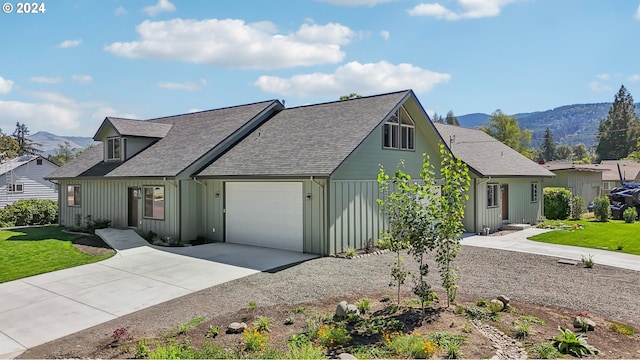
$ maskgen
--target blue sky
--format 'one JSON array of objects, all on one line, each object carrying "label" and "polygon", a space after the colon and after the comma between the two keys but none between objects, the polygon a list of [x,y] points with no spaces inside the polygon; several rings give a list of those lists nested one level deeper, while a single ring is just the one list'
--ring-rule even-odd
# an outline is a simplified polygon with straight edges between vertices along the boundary
[{"label": "blue sky", "polygon": [[13,6],[10,13],[0,12],[1,53],[0,60],[0,129],[11,134],[17,121],[25,123],[33,133],[42,130],[62,135],[92,136],[106,115],[145,119],[274,99],[285,99],[287,107],[334,100],[351,92],[368,95],[412,88],[429,114],[453,111],[457,115],[501,109],[508,114],[544,110],[575,103],[611,102],[621,83],[640,101],[640,0],[275,0],[271,1],[105,0],[44,0],[44,14],[17,14],[18,2],[3,0]]}]

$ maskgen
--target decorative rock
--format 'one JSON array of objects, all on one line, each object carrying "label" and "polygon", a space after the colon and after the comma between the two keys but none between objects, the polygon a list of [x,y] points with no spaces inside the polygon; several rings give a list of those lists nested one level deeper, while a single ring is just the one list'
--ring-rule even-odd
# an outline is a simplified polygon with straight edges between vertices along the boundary
[{"label": "decorative rock", "polygon": [[347,307],[347,313],[350,314],[354,314],[358,316],[360,315],[359,309],[358,309],[356,305],[352,304],[348,304]]},{"label": "decorative rock", "polygon": [[351,354],[347,353],[342,353],[337,356],[338,359],[349,360],[353,360],[357,359],[356,357]]},{"label": "decorative rock", "polygon": [[497,298],[497,300],[500,300],[505,306],[506,308],[509,305],[510,299],[509,297],[503,295],[499,295]]},{"label": "decorative rock", "polygon": [[338,317],[344,317],[347,315],[348,311],[348,305],[347,301],[342,301],[337,305],[335,315]]},{"label": "decorative rock", "polygon": [[576,316],[573,323],[574,328],[584,330],[585,326],[587,331],[594,331],[596,326],[595,322],[591,319],[587,317],[583,316]]},{"label": "decorative rock", "polygon": [[247,324],[243,322],[232,322],[232,323],[228,325],[226,332],[226,333],[230,334],[234,334],[241,333],[245,330],[247,329]]}]

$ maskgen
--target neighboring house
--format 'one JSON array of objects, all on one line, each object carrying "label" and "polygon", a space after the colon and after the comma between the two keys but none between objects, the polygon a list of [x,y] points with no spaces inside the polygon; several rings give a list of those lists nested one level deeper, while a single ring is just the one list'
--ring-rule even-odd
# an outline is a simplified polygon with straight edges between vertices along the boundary
[{"label": "neighboring house", "polygon": [[39,156],[33,155],[26,155],[18,158],[3,160],[0,164],[0,208],[13,204],[15,201],[23,199],[48,199],[58,201],[57,186],[53,183],[44,179],[43,177],[59,167],[48,160]]},{"label": "neighboring house", "polygon": [[592,203],[596,197],[601,196],[601,188],[603,184],[603,179],[604,173],[610,172],[601,168],[596,164],[574,164],[570,162],[554,162],[541,163],[542,167],[554,173],[556,177],[544,180],[544,187],[563,187],[569,189],[574,196],[578,196],[582,198],[586,204]]},{"label": "neighboring house", "polygon": [[469,166],[471,177],[471,186],[469,192],[469,199],[466,206],[464,224],[467,232],[481,233],[486,227],[492,232],[506,224],[515,223],[537,224],[543,216],[543,196],[542,191],[543,181],[552,178],[554,174],[487,134],[479,130],[443,124],[434,124],[437,130],[454,155],[462,160]]},{"label": "neighboring house", "polygon": [[[114,227],[131,227],[143,232],[152,231],[162,236],[174,236],[186,241],[204,238],[208,240],[271,247],[326,255],[340,252],[349,247],[361,248],[377,240],[387,223],[378,208],[379,187],[376,179],[380,164],[391,173],[403,159],[407,170],[413,177],[419,177],[424,153],[439,159],[438,145],[443,141],[413,92],[409,90],[374,96],[291,108],[286,108],[277,100],[145,121],[106,118],[93,138],[104,143],[47,176],[60,184],[60,225],[73,225],[75,217],[109,218]],[[510,167],[527,169],[514,180],[504,173],[497,183],[512,186],[507,194],[520,189],[520,183],[530,185],[551,174],[534,163],[536,171],[529,171],[531,161],[499,143],[495,145],[513,161]],[[478,203],[483,196],[477,194],[471,220],[464,221],[469,231],[480,232],[483,224],[493,225],[494,213],[502,211],[498,194],[489,207]],[[528,202],[524,211],[517,210],[521,205],[515,193],[507,203],[511,220],[537,222],[541,213],[540,200],[534,207]],[[482,172],[473,171],[475,192],[487,194]],[[541,201],[541,186],[534,192]],[[498,225],[504,220],[499,214]]]},{"label": "neighboring house", "polygon": [[611,191],[613,189],[621,186],[620,177],[618,170],[618,163],[620,166],[620,170],[626,182],[640,182],[640,163],[634,161],[624,160],[604,160],[599,164],[592,164],[597,168],[602,170],[602,182],[601,195],[604,196],[608,195]]}]

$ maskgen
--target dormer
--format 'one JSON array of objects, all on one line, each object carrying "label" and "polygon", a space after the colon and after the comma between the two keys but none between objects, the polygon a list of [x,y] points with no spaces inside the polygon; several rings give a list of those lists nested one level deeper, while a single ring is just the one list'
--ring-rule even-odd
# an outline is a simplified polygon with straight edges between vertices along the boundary
[{"label": "dormer", "polygon": [[173,125],[141,120],[137,120],[107,117],[103,122],[93,138],[95,141],[99,141],[103,143],[104,151],[104,162],[122,162],[127,160],[160,139],[166,136]]}]

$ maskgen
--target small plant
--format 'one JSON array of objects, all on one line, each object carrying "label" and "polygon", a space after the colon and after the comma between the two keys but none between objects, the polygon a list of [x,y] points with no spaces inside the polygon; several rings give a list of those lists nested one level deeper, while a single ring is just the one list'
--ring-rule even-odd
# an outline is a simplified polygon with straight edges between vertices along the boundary
[{"label": "small plant", "polygon": [[363,299],[357,302],[357,304],[356,304],[359,311],[363,314],[367,313],[370,309],[370,299],[366,298]]},{"label": "small plant", "polygon": [[529,352],[533,355],[532,358],[547,359],[556,359],[562,357],[562,354],[558,350],[553,344],[546,342],[537,344],[531,348]]},{"label": "small plant", "polygon": [[576,319],[577,326],[582,332],[586,332],[589,330],[590,326],[589,321],[588,312],[578,312]]},{"label": "small plant", "polygon": [[522,315],[518,318],[522,321],[525,321],[532,324],[538,324],[542,326],[546,326],[546,324],[544,320],[536,316],[530,315]]},{"label": "small plant", "polygon": [[207,338],[214,338],[218,336],[220,332],[220,331],[219,327],[212,325],[211,325],[206,335],[204,336]]},{"label": "small plant", "polygon": [[493,314],[497,314],[503,310],[504,309],[504,305],[500,302],[489,302],[488,307],[489,311]]},{"label": "small plant", "polygon": [[149,357],[149,348],[147,343],[145,339],[142,339],[137,342],[135,357],[135,358],[140,359]]},{"label": "small plant", "polygon": [[268,341],[268,335],[264,332],[259,331],[256,329],[250,327],[243,331],[242,338],[244,344],[244,348],[246,351],[253,352],[263,350],[266,348]]},{"label": "small plant", "polygon": [[476,306],[468,306],[463,308],[465,313],[467,317],[473,320],[497,320],[500,312],[492,312],[490,309]]},{"label": "small plant", "polygon": [[378,239],[377,243],[376,244],[377,247],[383,250],[390,250],[392,245],[391,243],[391,239],[386,237],[384,238]]},{"label": "small plant", "polygon": [[113,343],[117,343],[121,340],[127,341],[132,339],[132,337],[129,333],[127,328],[123,327],[114,330],[112,334]]},{"label": "small plant", "polygon": [[257,305],[255,302],[250,301],[247,303],[247,307],[252,310],[256,309]]},{"label": "small plant", "polygon": [[389,351],[398,357],[417,358],[424,359],[429,358],[435,354],[439,349],[438,344],[428,338],[422,337],[420,333],[406,334],[395,333],[391,334],[384,334],[383,337],[385,344]]},{"label": "small plant", "polygon": [[468,322],[465,322],[463,325],[462,330],[463,332],[469,334],[467,333],[472,333],[473,330],[471,326]]},{"label": "small plant", "polygon": [[288,338],[287,343],[289,346],[302,347],[303,345],[312,344],[312,343],[307,334],[303,333],[301,334],[293,334]]},{"label": "small plant", "polygon": [[628,207],[623,213],[623,218],[626,224],[627,223],[634,223],[638,217],[638,213],[634,207]]},{"label": "small plant", "polygon": [[447,332],[435,332],[428,336],[429,340],[436,344],[444,350],[448,359],[455,359],[460,358],[461,354],[460,348],[462,344],[466,341],[466,337],[458,335],[451,334]]},{"label": "small plant", "polygon": [[554,347],[557,348],[560,353],[573,355],[577,357],[581,357],[585,355],[598,354],[598,350],[587,343],[587,337],[583,334],[574,334],[571,330],[559,327],[560,336],[552,338]]},{"label": "small plant", "polygon": [[286,318],[284,322],[285,325],[290,325],[294,324],[295,320],[295,318],[290,316]]},{"label": "small plant", "polygon": [[299,346],[295,346],[291,344],[289,344],[290,351],[285,358],[292,359],[323,359],[327,357],[324,353],[324,349],[320,346],[316,346],[311,343],[306,343]]},{"label": "small plant", "polygon": [[321,325],[318,329],[316,334],[318,342],[323,346],[327,348],[333,348],[344,345],[350,341],[351,337],[348,330],[344,326],[328,325]]},{"label": "small plant", "polygon": [[588,256],[581,256],[581,262],[583,267],[588,268],[593,268],[594,264],[593,257],[590,253]]},{"label": "small plant", "polygon": [[487,307],[489,303],[488,300],[484,299],[478,299],[476,302],[476,306],[481,307]]},{"label": "small plant", "polygon": [[516,338],[521,339],[523,339],[527,337],[530,333],[530,324],[528,321],[524,321],[520,320],[521,321],[515,321],[514,324],[514,328],[513,328]]},{"label": "small plant", "polygon": [[254,326],[257,331],[264,332],[269,332],[271,331],[270,326],[270,320],[268,317],[264,316],[259,316],[256,321],[252,324]]},{"label": "small plant", "polygon": [[345,251],[345,256],[348,258],[352,258],[357,255],[357,251],[356,249],[352,247],[348,247]]},{"label": "small plant", "polygon": [[302,314],[306,313],[306,308],[303,306],[299,306],[295,308],[291,311],[295,314]]},{"label": "small plant", "polygon": [[571,220],[580,220],[581,216],[585,213],[587,209],[586,209],[583,198],[579,196],[573,196],[571,200],[571,207],[570,216]]},{"label": "small plant", "polygon": [[633,327],[624,324],[616,323],[611,323],[610,325],[610,329],[615,332],[620,334],[627,335],[634,335],[635,331]]},{"label": "small plant", "polygon": [[177,335],[181,334],[185,334],[193,328],[203,322],[204,322],[205,318],[201,316],[197,317],[195,317],[188,321],[188,322],[180,324],[173,329],[173,330],[169,332]]},{"label": "small plant", "polygon": [[616,249],[619,251],[623,250],[624,246],[624,242],[621,240],[620,239],[617,243]]},{"label": "small plant", "polygon": [[379,301],[384,303],[389,302],[391,301],[391,297],[388,295],[383,295],[380,299]]}]

